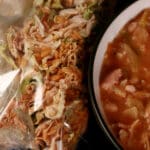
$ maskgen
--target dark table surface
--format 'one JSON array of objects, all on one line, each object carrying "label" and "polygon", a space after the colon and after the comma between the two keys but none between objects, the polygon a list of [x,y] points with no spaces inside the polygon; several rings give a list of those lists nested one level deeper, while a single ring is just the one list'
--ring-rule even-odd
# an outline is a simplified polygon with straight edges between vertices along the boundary
[{"label": "dark table surface", "polygon": [[[89,110],[90,114],[88,126],[86,133],[80,138],[80,141],[78,145],[77,150],[115,150],[114,146],[111,144],[101,129],[96,120],[96,118],[93,112],[92,107],[89,101]],[[136,1],[135,0],[104,0],[103,6],[104,12],[103,10],[102,18],[100,24],[101,22],[101,27],[100,27],[98,40],[101,38],[106,29],[115,17],[122,11],[132,3]],[[111,15],[107,15],[108,11],[110,11]],[[113,2],[115,1],[115,3]]]}]

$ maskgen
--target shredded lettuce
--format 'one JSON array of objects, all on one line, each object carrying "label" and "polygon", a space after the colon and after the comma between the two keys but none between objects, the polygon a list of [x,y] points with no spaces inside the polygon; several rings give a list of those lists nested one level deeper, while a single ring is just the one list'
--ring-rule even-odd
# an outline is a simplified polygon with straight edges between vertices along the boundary
[{"label": "shredded lettuce", "polygon": [[33,78],[30,77],[28,77],[24,79],[21,84],[20,88],[20,92],[23,93],[25,92],[27,85],[29,85],[30,84],[32,80],[31,79]]},{"label": "shredded lettuce", "polygon": [[31,84],[36,85],[34,86],[38,86],[40,82],[41,85],[42,83],[42,77],[40,73],[36,72],[35,72],[31,74],[29,74],[23,78],[23,79],[20,86],[20,92],[23,93],[26,91],[26,87]]},{"label": "shredded lettuce", "polygon": [[92,16],[94,14],[95,8],[98,4],[98,3],[96,0],[95,2],[89,3],[83,14],[84,19],[89,20]]},{"label": "shredded lettuce", "polygon": [[84,19],[89,20],[93,14],[93,11],[89,8],[87,8],[84,13],[83,15]]},{"label": "shredded lettuce", "polygon": [[51,6],[51,8],[58,9],[62,9],[63,7],[60,0],[54,0],[54,1]]},{"label": "shredded lettuce", "polygon": [[13,59],[5,54],[5,49],[6,51],[7,47],[5,44],[0,44],[0,56],[5,59],[6,62],[10,64],[13,68],[13,69],[17,69],[17,67]]}]

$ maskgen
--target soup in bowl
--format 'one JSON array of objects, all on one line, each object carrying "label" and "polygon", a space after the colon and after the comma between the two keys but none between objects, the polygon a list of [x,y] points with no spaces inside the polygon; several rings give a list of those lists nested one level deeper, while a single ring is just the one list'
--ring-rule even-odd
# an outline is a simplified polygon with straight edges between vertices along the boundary
[{"label": "soup in bowl", "polygon": [[150,150],[150,1],[145,0],[141,0],[136,2],[129,7],[117,17],[114,21],[109,27],[102,38],[96,52],[93,64],[93,72],[92,76],[95,101],[93,102],[96,114],[97,114],[99,121],[103,128],[105,132],[113,143],[119,149],[123,148],[125,150]]}]

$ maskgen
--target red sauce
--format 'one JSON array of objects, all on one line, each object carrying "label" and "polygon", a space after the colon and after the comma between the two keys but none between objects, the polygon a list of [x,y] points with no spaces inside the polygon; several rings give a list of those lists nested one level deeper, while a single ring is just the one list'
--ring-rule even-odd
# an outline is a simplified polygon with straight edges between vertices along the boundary
[{"label": "red sauce", "polygon": [[115,39],[109,44],[106,52],[102,68],[100,82],[100,87],[101,99],[104,110],[108,124],[112,132],[116,138],[120,143],[125,150],[150,150],[150,9],[146,9],[133,19],[127,23],[119,33]]}]

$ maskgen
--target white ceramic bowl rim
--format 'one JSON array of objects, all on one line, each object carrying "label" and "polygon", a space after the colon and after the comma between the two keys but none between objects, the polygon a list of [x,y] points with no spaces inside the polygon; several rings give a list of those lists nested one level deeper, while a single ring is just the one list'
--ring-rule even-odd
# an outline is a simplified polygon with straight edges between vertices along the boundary
[{"label": "white ceramic bowl rim", "polygon": [[[104,34],[98,46],[95,56],[93,66],[93,75],[92,73],[93,81],[93,86],[94,94],[95,98],[99,113],[103,116],[104,116],[104,114],[101,103],[100,99],[100,95],[99,82],[102,65],[105,52],[106,52],[108,44],[109,43],[116,37],[119,32],[124,26],[127,23],[141,12],[145,9],[148,8],[150,8],[150,0],[139,0],[135,2],[123,11],[110,25]],[[106,129],[105,130],[106,132]]]}]

